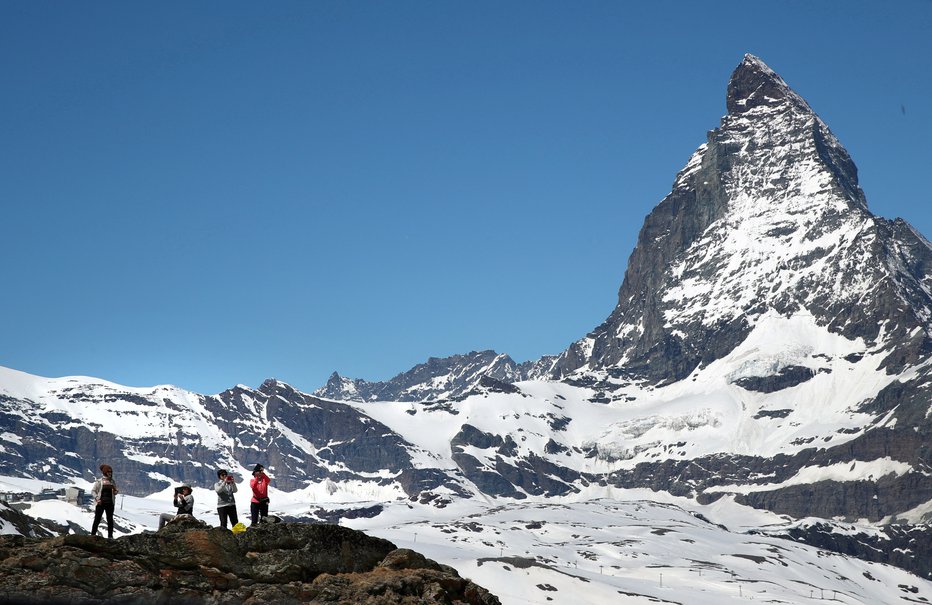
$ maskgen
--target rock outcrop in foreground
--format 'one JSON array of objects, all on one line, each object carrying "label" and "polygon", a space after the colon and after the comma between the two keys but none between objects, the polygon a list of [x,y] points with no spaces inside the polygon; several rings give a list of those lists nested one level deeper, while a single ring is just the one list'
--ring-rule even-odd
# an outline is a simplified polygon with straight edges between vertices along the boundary
[{"label": "rock outcrop in foreground", "polygon": [[98,537],[74,535],[44,539],[10,535],[0,536],[0,603],[131,603],[135,605],[177,603],[187,604],[316,603],[333,605],[382,604],[500,605],[500,601],[488,591],[459,576],[456,571],[406,549],[398,549],[390,542],[339,526],[282,523],[258,526],[236,536],[227,530],[209,527],[199,521],[178,519],[156,533],[137,534],[110,541]]}]

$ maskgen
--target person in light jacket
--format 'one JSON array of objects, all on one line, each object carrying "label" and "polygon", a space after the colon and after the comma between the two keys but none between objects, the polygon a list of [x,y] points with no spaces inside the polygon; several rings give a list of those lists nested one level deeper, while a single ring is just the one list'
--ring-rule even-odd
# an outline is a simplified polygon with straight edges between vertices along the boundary
[{"label": "person in light jacket", "polygon": [[218,480],[214,486],[218,498],[217,509],[221,527],[227,529],[227,521],[229,521],[231,526],[235,526],[238,522],[238,518],[235,499],[234,495],[237,491],[237,486],[232,475],[230,475],[224,468],[217,471]]},{"label": "person in light jacket", "polygon": [[251,509],[251,525],[258,523],[260,518],[266,518],[268,515],[269,506],[268,487],[271,479],[264,473],[264,467],[260,464],[256,464],[253,470],[253,479],[250,480],[250,486],[252,490]]},{"label": "person in light jacket", "polygon": [[95,481],[91,492],[95,502],[95,513],[91,531],[91,534],[96,536],[101,519],[106,512],[108,528],[108,539],[113,539],[113,519],[116,495],[119,491],[113,479],[113,471],[111,465],[103,464],[99,466],[102,476]]}]

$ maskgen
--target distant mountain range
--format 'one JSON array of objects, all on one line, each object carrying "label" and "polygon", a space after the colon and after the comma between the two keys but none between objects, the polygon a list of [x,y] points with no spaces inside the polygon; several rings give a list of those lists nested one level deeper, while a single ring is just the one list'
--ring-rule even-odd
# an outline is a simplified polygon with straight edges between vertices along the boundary
[{"label": "distant mountain range", "polygon": [[477,388],[484,378],[507,383],[546,378],[552,373],[557,357],[546,356],[539,360],[518,364],[507,355],[487,350],[442,358],[433,358],[387,381],[377,382],[345,378],[334,372],[325,386],[314,392],[315,396],[344,401],[422,401],[461,398]]},{"label": "distant mountain range", "polygon": [[274,471],[278,488],[296,491],[321,480],[352,497],[401,498],[433,507],[476,496],[513,500],[558,498],[585,501],[609,489],[648,488],[708,503],[727,495],[744,504],[792,516],[915,523],[932,519],[932,418],[929,393],[932,386],[932,245],[902,219],[889,221],[870,214],[851,157],[810,106],[761,60],[748,54],[732,74],[726,97],[727,114],[676,176],[672,190],[645,219],[613,311],[604,322],[559,355],[517,365],[509,356],[488,351],[430,360],[385,382],[369,382],[333,374],[323,388],[310,395],[271,379],[256,389],[240,386],[210,397],[166,386],[137,390],[90,378],[47,379],[0,369],[0,463],[27,476],[60,480],[92,477],[100,460],[111,464],[130,492],[147,493],[178,480],[207,484],[217,466],[244,470],[260,461]]}]

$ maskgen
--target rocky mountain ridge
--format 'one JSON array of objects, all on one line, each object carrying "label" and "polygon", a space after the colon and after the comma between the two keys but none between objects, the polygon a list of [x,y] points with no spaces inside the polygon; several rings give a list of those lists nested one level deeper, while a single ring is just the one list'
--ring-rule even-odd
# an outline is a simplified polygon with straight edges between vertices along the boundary
[{"label": "rocky mountain ridge", "polygon": [[335,371],[328,380],[327,384],[314,392],[315,396],[336,400],[361,402],[374,401],[410,401],[447,400],[461,398],[480,387],[483,379],[507,383],[544,378],[551,372],[556,358],[546,356],[538,360],[518,364],[507,355],[486,350],[442,358],[429,358],[426,362],[398,375],[387,381],[371,382],[361,379],[344,378]]}]

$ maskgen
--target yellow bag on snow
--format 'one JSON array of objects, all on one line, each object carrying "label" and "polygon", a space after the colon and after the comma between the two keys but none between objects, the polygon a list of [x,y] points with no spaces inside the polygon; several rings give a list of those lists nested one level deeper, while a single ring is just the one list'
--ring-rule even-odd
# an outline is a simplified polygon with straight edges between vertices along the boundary
[{"label": "yellow bag on snow", "polygon": [[232,528],[232,532],[235,533],[239,533],[245,531],[246,531],[247,527],[241,522],[236,523]]}]

